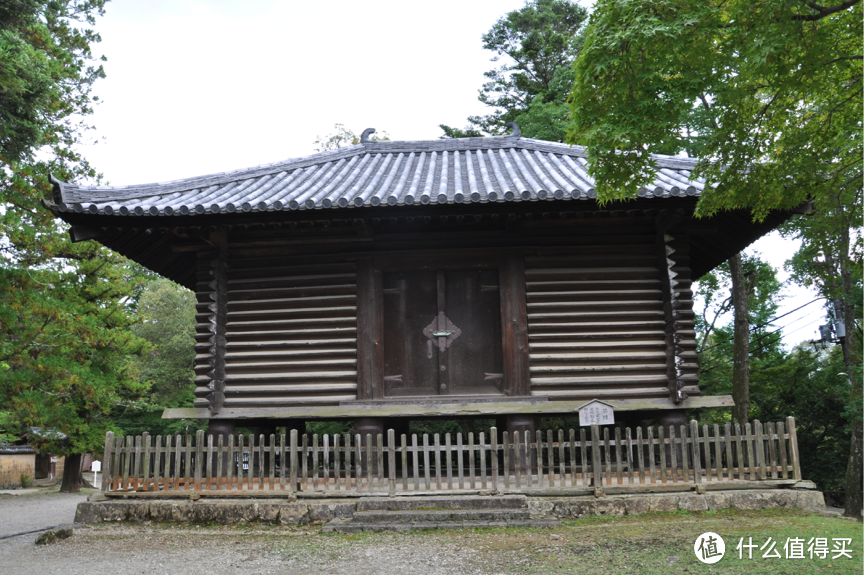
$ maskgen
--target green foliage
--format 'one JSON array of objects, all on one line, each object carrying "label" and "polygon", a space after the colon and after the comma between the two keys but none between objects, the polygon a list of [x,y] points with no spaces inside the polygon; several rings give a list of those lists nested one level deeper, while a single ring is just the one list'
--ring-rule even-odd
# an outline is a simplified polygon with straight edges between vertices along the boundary
[{"label": "green foliage", "polygon": [[92,242],[66,246],[69,259],[45,261],[40,268],[27,268],[6,260],[0,260],[0,355],[11,368],[0,374],[0,403],[12,412],[19,425],[55,429],[69,437],[65,440],[53,435],[35,438],[35,444],[60,454],[84,453],[98,449],[104,442],[105,431],[113,428],[107,414],[116,402],[135,398],[147,389],[139,383],[132,358],[146,349],[146,343],[128,330],[135,320],[128,303],[142,282],[140,274],[120,257]]},{"label": "green foliage", "polygon": [[94,242],[70,243],[64,229],[39,202],[51,192],[50,173],[65,181],[98,180],[98,175],[75,149],[89,128],[84,121],[95,101],[90,92],[94,81],[104,75],[98,60],[91,54],[91,44],[100,40],[92,25],[103,10],[104,0],[62,0],[46,3],[16,0],[0,5],[0,238],[0,374],[0,402],[13,420],[12,428],[38,427],[55,431],[31,439],[37,446],[67,456],[100,449],[106,431],[114,427],[107,415],[117,401],[132,401],[147,389],[138,379],[134,357],[147,349],[146,342],[132,334],[134,304],[144,284],[144,271]]},{"label": "green foliage", "polygon": [[149,387],[151,401],[156,404],[171,407],[189,407],[194,398],[192,391],[194,356],[196,299],[193,293],[166,279],[159,279],[149,283],[140,298],[137,311],[140,322],[132,327],[132,332],[150,343],[150,353],[137,359],[141,381]]},{"label": "green foliage", "polygon": [[26,489],[27,488],[31,486],[32,482],[32,478],[29,474],[23,473],[22,473],[20,477],[20,483],[21,487]]},{"label": "green foliage", "polygon": [[164,420],[160,417],[165,408],[191,407],[194,401],[194,344],[196,301],[193,293],[166,279],[157,279],[149,282],[138,300],[137,315],[139,322],[131,327],[131,332],[149,343],[148,352],[136,358],[135,362],[140,384],[147,387],[148,393],[139,400],[117,404],[112,411],[112,420],[124,434],[136,435],[145,431],[153,435],[161,435],[191,432],[207,428],[207,421]]},{"label": "green foliage", "polygon": [[674,153],[695,145],[702,158],[696,172],[708,180],[698,211],[708,215],[722,209],[749,207],[758,220],[773,208],[793,208],[806,200],[845,186],[860,187],[861,160],[862,7],[854,0],[835,12],[801,0],[727,1],[709,0],[599,0],[591,16],[582,53],[576,63],[571,107],[573,119],[567,141],[588,146],[591,174],[597,181],[597,196],[603,201],[631,198],[654,177],[656,166],[650,153]]},{"label": "green foliage", "polygon": [[[338,123],[334,125],[334,132],[324,136],[318,136],[314,143],[316,152],[323,152],[338,149],[349,146],[360,144],[360,136],[348,129],[342,124]],[[370,137],[371,141],[385,141],[390,139],[386,131],[379,134],[374,132]]]},{"label": "green foliage", "polygon": [[524,136],[552,141],[564,141],[568,111],[566,101],[573,79],[572,64],[581,46],[581,38],[578,33],[587,17],[586,9],[568,0],[527,0],[525,6],[501,17],[483,37],[483,48],[496,53],[493,62],[503,58],[504,62],[500,67],[485,73],[487,80],[479,92],[479,100],[494,110],[486,116],[472,116],[468,118],[469,125],[462,129],[441,125],[445,138],[498,135],[506,132],[505,124],[511,121],[518,122]]},{"label": "green foliage", "polygon": [[801,345],[772,366],[762,366],[751,374],[751,387],[752,417],[761,421],[782,421],[790,415],[796,418],[796,427],[802,463],[802,473],[805,478],[815,481],[822,490],[843,490],[849,449],[851,426],[854,411],[860,411],[860,407],[852,404],[840,346],[833,346],[824,352],[818,353]]},{"label": "green foliage", "polygon": [[[0,411],[0,447],[9,445],[19,440],[22,431],[14,418],[12,413],[8,411]],[[0,370],[4,369],[2,365],[0,365]]]}]

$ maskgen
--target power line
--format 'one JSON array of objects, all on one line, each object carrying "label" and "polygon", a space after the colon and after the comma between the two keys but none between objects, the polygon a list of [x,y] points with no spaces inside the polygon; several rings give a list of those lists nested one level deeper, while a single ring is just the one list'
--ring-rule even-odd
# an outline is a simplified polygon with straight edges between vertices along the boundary
[{"label": "power line", "polygon": [[[795,309],[757,325],[754,326],[749,330],[754,331],[762,327],[769,325],[776,320],[789,315],[825,298],[823,297],[819,297]],[[725,344],[731,342],[732,338],[728,340],[712,345],[699,351],[698,353],[702,353],[706,351]],[[800,317],[799,319],[789,323],[778,329],[782,329],[801,319]],[[775,330],[775,332],[769,332],[774,333],[780,330]]]}]

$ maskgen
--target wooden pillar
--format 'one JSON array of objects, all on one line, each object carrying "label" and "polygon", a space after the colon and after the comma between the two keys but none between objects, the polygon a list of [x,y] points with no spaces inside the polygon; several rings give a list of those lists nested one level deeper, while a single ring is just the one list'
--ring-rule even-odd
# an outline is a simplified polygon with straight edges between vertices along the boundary
[{"label": "wooden pillar", "polygon": [[211,335],[208,339],[210,345],[208,362],[210,369],[206,375],[210,380],[207,385],[211,392],[207,397],[209,410],[213,414],[217,414],[221,411],[225,397],[225,366],[227,311],[228,292],[227,287],[227,233],[222,230],[210,233],[210,242],[216,249],[212,256],[208,267],[210,276],[207,309],[207,328]]},{"label": "wooden pillar", "polygon": [[[689,425],[685,410],[682,409],[678,410],[670,410],[664,411],[658,419],[660,425],[663,429],[665,438],[670,437],[669,429],[674,427],[675,437],[680,440],[680,430],[682,425]],[[683,452],[680,444],[676,446],[676,458],[677,466],[681,468],[683,461]],[[666,446],[666,458],[667,462],[671,462],[671,451],[672,447],[671,444]]]},{"label": "wooden pillar", "polygon": [[[224,447],[228,445],[228,436],[234,434],[236,426],[234,420],[226,420],[210,419],[208,422],[208,434],[213,436],[213,446],[219,446],[219,437],[222,437]],[[227,452],[222,455],[222,477],[227,477],[227,473],[229,462]],[[214,472],[219,469],[216,458],[218,455],[214,456],[213,467]]]},{"label": "wooden pillar", "polygon": [[[520,441],[525,442],[526,433],[530,439],[526,442],[529,443],[536,438],[535,427],[536,429],[536,421],[533,417],[522,415],[508,415],[506,418],[506,428],[509,434],[511,443],[514,432],[518,431],[520,435]],[[515,471],[515,454],[510,453],[510,471]],[[532,462],[532,471],[536,471],[536,463]]]},{"label": "wooden pillar", "polygon": [[[354,420],[353,424],[354,430],[354,435],[359,434],[361,438],[361,444],[364,448],[367,444],[367,434],[372,436],[372,447],[377,446],[377,434],[384,434],[384,418],[360,418]],[[373,449],[372,458],[372,473],[377,473],[378,468],[377,455],[377,451]],[[362,471],[366,474],[369,462],[367,462],[364,455],[362,462]]]},{"label": "wooden pillar", "polygon": [[682,374],[681,366],[684,361],[681,357],[680,338],[677,333],[679,327],[678,322],[680,315],[678,311],[680,304],[676,287],[678,283],[676,279],[677,272],[673,270],[675,263],[671,257],[675,250],[669,244],[674,238],[666,233],[669,228],[680,221],[680,216],[666,213],[664,209],[656,220],[657,238],[657,251],[660,274],[665,325],[666,365],[667,386],[670,400],[674,403],[679,403],[689,397],[683,392],[684,382],[679,378]]},{"label": "wooden pillar", "polygon": [[357,265],[357,322],[358,328],[357,339],[358,381],[357,400],[380,399],[384,397],[383,376],[380,372],[383,366],[383,275],[380,270],[376,270],[371,259],[359,259]]}]

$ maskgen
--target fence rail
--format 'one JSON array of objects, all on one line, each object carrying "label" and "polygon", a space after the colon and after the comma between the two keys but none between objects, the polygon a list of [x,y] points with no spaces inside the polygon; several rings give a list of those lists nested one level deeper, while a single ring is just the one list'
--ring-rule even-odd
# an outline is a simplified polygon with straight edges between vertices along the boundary
[{"label": "fence rail", "polygon": [[700,425],[695,421],[677,428],[639,427],[635,430],[593,426],[586,429],[529,434],[500,432],[492,426],[488,434],[401,435],[398,442],[393,429],[385,435],[300,435],[294,430],[288,435],[206,435],[201,430],[194,436],[115,436],[110,431],[106,436],[102,490],[110,493],[194,491],[380,493],[396,494],[461,490],[538,490],[562,487],[603,488],[607,486],[635,487],[660,484],[685,485],[801,478],[794,418],[788,417],[785,423],[751,424]]}]

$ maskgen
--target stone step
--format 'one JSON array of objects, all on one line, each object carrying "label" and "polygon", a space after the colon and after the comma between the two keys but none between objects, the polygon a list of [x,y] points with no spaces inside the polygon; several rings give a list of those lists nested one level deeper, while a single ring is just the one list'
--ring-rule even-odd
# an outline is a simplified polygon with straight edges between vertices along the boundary
[{"label": "stone step", "polygon": [[365,531],[381,532],[386,531],[404,532],[412,530],[429,529],[448,529],[518,527],[552,528],[560,526],[560,521],[556,518],[542,518],[540,519],[520,519],[485,521],[479,520],[467,521],[424,521],[402,522],[385,522],[367,523],[343,519],[334,519],[322,527],[321,531],[325,533],[337,532],[342,533],[355,533]]},{"label": "stone step", "polygon": [[423,509],[527,509],[527,497],[523,495],[507,495],[503,496],[441,496],[419,497],[373,497],[361,498],[357,505],[357,511],[405,511]]},{"label": "stone step", "polygon": [[360,511],[354,512],[354,520],[361,523],[434,522],[494,521],[527,520],[531,518],[529,510],[525,509],[424,509],[402,510]]}]

